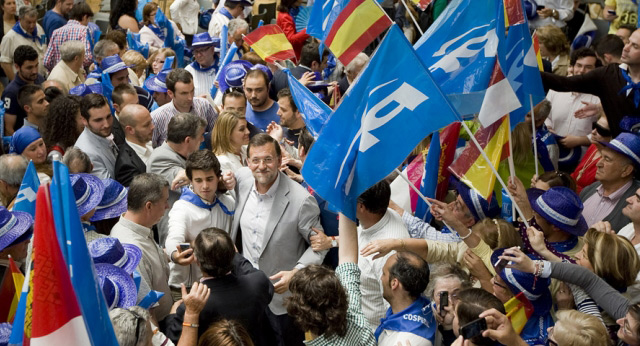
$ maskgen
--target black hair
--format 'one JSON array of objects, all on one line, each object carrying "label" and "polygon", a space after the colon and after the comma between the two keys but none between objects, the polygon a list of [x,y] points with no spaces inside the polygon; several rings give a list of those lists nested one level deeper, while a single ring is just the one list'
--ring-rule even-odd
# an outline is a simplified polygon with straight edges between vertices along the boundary
[{"label": "black hair", "polygon": [[14,63],[20,67],[27,61],[37,61],[39,56],[36,50],[32,46],[26,45],[22,45],[17,47],[14,53],[13,59]]},{"label": "black hair", "polygon": [[428,263],[421,256],[409,251],[401,251],[396,253],[396,262],[389,268],[389,280],[395,278],[399,280],[405,290],[412,298],[417,299],[425,290],[429,283],[430,272]]},{"label": "black hair", "polygon": [[390,198],[391,194],[390,186],[388,182],[383,179],[368,189],[364,192],[358,197],[357,202],[362,204],[370,212],[379,215],[384,215],[389,205]]}]

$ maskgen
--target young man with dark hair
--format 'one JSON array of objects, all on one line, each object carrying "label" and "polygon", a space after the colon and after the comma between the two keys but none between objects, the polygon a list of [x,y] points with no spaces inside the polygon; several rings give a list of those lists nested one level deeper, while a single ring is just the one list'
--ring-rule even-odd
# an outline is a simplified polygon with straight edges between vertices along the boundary
[{"label": "young man with dark hair", "polygon": [[[298,65],[290,69],[291,75],[298,79],[300,79],[307,74],[322,73],[323,69],[327,67],[327,62],[329,54],[329,50],[325,49],[320,57],[319,49],[319,45],[314,39],[304,44],[301,52],[300,61]],[[285,88],[288,88],[288,75],[281,70],[279,70],[274,73],[273,80],[271,84],[274,94]],[[311,79],[315,80],[315,77]]]},{"label": "young man with dark hair", "polygon": [[39,85],[32,84],[28,84],[20,88],[18,95],[18,102],[20,106],[26,114],[26,117],[23,121],[23,126],[29,126],[39,130],[44,128],[44,123],[47,116],[49,103],[46,99],[43,88]]},{"label": "young man with dark hair", "polygon": [[94,167],[92,174],[101,179],[115,178],[114,168],[118,151],[116,143],[111,138],[113,122],[113,117],[107,100],[102,94],[89,94],[82,99],[81,108],[81,114],[85,129],[76,141],[75,146],[82,150],[90,157]]},{"label": "young man with dark hair", "polygon": [[[75,3],[69,13],[69,21],[61,27],[56,30],[51,32],[50,37],[48,34],[49,43],[44,58],[44,65],[50,71],[54,68],[61,58],[60,48],[64,42],[71,41],[79,41],[83,42],[85,49],[82,66],[87,69],[93,61],[93,55],[92,48],[88,33],[88,24],[93,16],[93,12],[88,4],[84,2]],[[67,0],[57,0],[60,1],[69,1]]]},{"label": "young man with dark hair", "polygon": [[269,97],[269,89],[270,83],[268,75],[263,71],[258,69],[248,71],[244,81],[244,90],[248,103],[245,116],[248,121],[263,131],[266,131],[268,125],[272,122],[279,123],[280,120],[277,114],[279,106],[274,100]]},{"label": "young man with dark hair", "polygon": [[[298,138],[303,129],[306,127],[305,122],[294,101],[289,88],[284,88],[277,93],[279,108],[277,114],[280,118],[280,124],[282,127],[282,132],[283,138],[293,143],[293,147],[298,148]],[[297,151],[294,157],[298,157]]]},{"label": "young man with dark hair", "polygon": [[[263,272],[255,268],[240,254],[235,251],[234,244],[227,231],[215,227],[202,230],[196,237],[193,243],[193,257],[202,274],[201,282],[211,290],[210,298],[205,305],[199,319],[199,334],[201,335],[215,322],[221,319],[237,320],[248,330],[255,345],[273,345],[273,335],[265,311],[274,293],[273,286]],[[181,304],[174,315],[170,315],[167,321],[167,336],[176,342],[180,335],[185,312],[185,305]]]},{"label": "young man with dark hair", "polygon": [[18,94],[21,87],[28,84],[35,84],[39,85],[44,82],[44,78],[38,74],[39,59],[37,51],[32,47],[28,45],[21,45],[13,53],[13,61],[17,71],[14,78],[6,87],[2,95],[2,100],[4,103],[5,112],[4,117],[4,132],[5,136],[10,136],[23,125],[23,120],[26,116],[25,110],[21,108],[18,101]]},{"label": "young man with dark hair", "polygon": [[69,17],[69,13],[73,7],[74,1],[72,0],[54,0],[55,4],[52,9],[46,12],[42,22],[43,28],[47,37],[47,44],[51,38],[54,31],[55,30],[63,26],[67,23]]},{"label": "young man with dark hair", "polygon": [[180,299],[181,289],[181,283],[190,288],[192,283],[203,276],[195,262],[191,253],[181,249],[180,244],[193,242],[201,230],[212,227],[222,229],[228,232],[231,227],[235,205],[235,200],[231,195],[218,191],[219,182],[223,181],[226,188],[232,190],[235,186],[235,180],[231,172],[226,173],[223,178],[218,160],[211,150],[199,150],[188,156],[185,171],[191,185],[182,189],[180,199],[174,203],[169,213],[169,229],[165,244],[166,251],[171,260],[169,283],[176,301]]},{"label": "young man with dark hair", "polygon": [[621,58],[622,52],[626,44],[624,42],[621,38],[613,34],[610,34],[603,37],[596,43],[595,50],[599,59],[603,65],[607,65],[613,63],[621,63]]}]

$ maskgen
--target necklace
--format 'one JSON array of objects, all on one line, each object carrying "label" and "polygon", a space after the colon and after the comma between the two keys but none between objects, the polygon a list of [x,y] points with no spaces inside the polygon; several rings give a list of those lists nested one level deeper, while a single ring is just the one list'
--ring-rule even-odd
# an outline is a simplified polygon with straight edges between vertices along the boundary
[{"label": "necklace", "polygon": [[[586,170],[591,167],[595,164],[597,164],[598,159],[600,158],[599,153],[600,152],[596,149],[590,156],[583,167],[580,171],[575,181],[579,181]],[[596,154],[598,154],[597,158]]]}]

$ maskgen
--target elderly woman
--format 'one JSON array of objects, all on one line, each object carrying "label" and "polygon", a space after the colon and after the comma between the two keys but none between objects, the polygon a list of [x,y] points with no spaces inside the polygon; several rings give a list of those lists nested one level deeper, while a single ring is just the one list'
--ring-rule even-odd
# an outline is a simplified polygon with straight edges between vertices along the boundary
[{"label": "elderly woman", "polygon": [[41,184],[44,184],[51,181],[52,171],[51,163],[47,159],[47,151],[45,143],[40,134],[34,127],[25,126],[15,132],[12,137],[10,145],[10,153],[20,154],[30,160],[35,164]]},{"label": "elderly woman", "polygon": [[540,52],[542,57],[550,61],[552,65],[552,72],[557,75],[563,76],[567,76],[570,62],[569,55],[569,43],[567,40],[566,36],[559,27],[552,25],[547,25],[537,29],[537,34],[540,44]]},{"label": "elderly woman", "polygon": [[83,62],[85,54],[85,44],[81,41],[73,40],[75,41],[67,41],[62,44],[60,48],[61,59],[52,70],[47,80],[55,80],[60,81],[67,90],[69,90],[76,86],[85,82],[85,73],[83,67]]}]

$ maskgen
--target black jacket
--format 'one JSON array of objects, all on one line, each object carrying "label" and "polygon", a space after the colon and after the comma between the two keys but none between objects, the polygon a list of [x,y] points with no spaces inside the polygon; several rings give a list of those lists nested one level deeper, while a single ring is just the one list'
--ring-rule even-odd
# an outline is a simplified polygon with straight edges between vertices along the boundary
[{"label": "black jacket", "polygon": [[116,159],[115,170],[115,180],[117,181],[126,187],[128,187],[135,176],[146,172],[146,165],[133,149],[126,142],[119,146],[119,152]]}]

